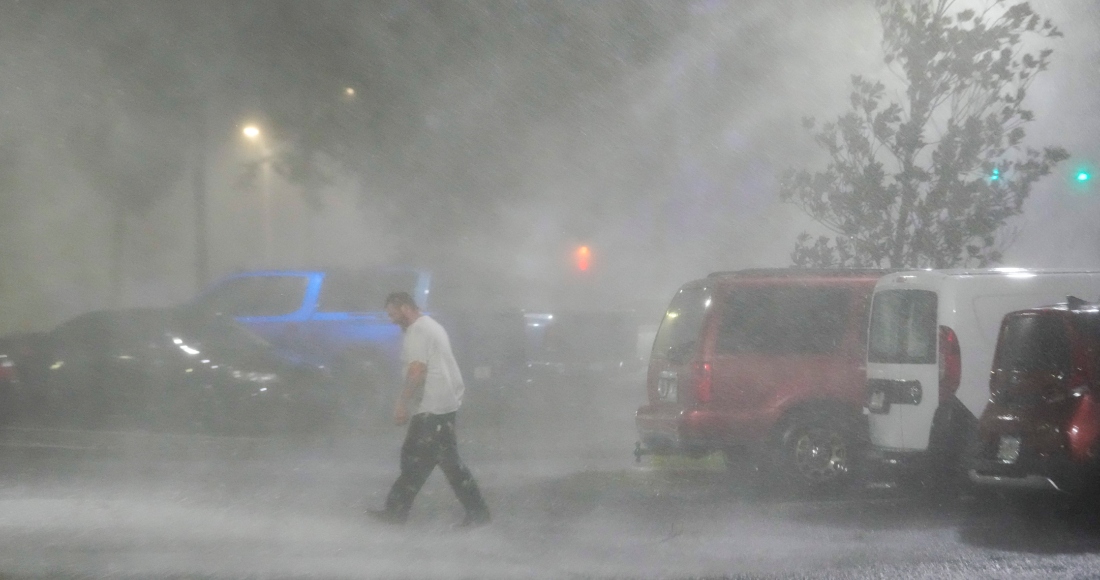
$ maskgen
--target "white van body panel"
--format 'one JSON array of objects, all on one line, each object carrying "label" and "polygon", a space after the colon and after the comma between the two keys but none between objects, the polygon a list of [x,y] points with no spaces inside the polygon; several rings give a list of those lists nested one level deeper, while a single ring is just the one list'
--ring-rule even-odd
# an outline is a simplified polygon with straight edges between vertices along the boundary
[{"label": "white van body panel", "polygon": [[[1064,302],[1070,295],[1091,301],[1100,297],[1100,272],[1065,270],[1030,270],[1007,268],[969,270],[930,270],[902,272],[885,276],[876,284],[875,295],[884,290],[925,290],[935,292],[937,297],[937,313],[936,328],[947,325],[958,336],[961,358],[961,382],[955,397],[976,417],[980,416],[989,398],[988,384],[997,338],[1004,315],[1012,311]],[[867,362],[868,379],[917,380],[922,384],[923,396],[919,405],[893,404],[885,414],[869,413],[871,445],[881,450],[900,452],[922,452],[928,449],[933,417],[939,404],[939,348],[936,344],[936,361],[931,364],[895,364]]]}]

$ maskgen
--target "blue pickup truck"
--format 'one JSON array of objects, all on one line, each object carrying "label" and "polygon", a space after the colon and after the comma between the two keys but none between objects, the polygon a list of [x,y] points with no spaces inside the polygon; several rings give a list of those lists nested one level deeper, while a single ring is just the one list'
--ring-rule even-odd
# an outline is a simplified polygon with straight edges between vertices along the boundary
[{"label": "blue pickup truck", "polygon": [[484,301],[459,300],[455,287],[426,270],[390,268],[363,270],[277,270],[237,272],[215,283],[187,306],[205,313],[230,316],[271,343],[279,351],[291,358],[328,369],[341,385],[344,411],[366,421],[388,413],[400,379],[399,352],[402,332],[389,319],[382,307],[386,296],[393,291],[408,291],[426,312],[441,322],[447,329],[469,390],[468,406],[480,411],[500,401],[501,390],[521,378],[526,366],[524,313],[519,310],[489,308]]}]

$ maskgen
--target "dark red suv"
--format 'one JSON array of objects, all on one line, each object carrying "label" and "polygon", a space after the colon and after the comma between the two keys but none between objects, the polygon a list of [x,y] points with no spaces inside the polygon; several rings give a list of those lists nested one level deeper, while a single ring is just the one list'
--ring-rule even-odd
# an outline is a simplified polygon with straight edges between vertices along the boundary
[{"label": "dark red suv", "polygon": [[731,463],[747,456],[782,481],[806,490],[838,486],[848,479],[867,431],[862,412],[866,374],[864,366],[870,299],[875,284],[886,270],[827,270],[769,269],[719,273],[685,284],[672,299],[655,339],[647,379],[648,404],[637,410],[636,423],[640,438],[637,453],[702,455],[723,450]]},{"label": "dark red suv", "polygon": [[990,399],[980,419],[977,447],[971,461],[970,479],[976,483],[1009,487],[1078,492],[1095,487],[1100,481],[1100,329],[1099,306],[1070,297],[1066,304],[1018,311],[1006,315],[1001,326],[990,379]]}]

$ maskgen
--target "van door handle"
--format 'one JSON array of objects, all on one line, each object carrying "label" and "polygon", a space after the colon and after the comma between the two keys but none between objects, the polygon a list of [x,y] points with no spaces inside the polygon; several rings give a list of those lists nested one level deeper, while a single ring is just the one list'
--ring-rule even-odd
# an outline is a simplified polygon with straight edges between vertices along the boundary
[{"label": "van door handle", "polygon": [[867,381],[867,401],[866,406],[871,413],[882,414],[889,413],[891,404],[919,405],[922,400],[922,384],[917,380],[871,379]]}]

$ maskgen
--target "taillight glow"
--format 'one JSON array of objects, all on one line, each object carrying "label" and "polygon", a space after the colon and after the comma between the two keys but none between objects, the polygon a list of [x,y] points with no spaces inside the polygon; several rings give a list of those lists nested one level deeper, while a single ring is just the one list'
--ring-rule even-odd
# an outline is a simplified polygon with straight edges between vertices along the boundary
[{"label": "taillight glow", "polygon": [[955,395],[961,383],[961,351],[958,339],[955,333],[950,327],[940,325],[939,330],[939,402],[947,401]]},{"label": "taillight glow", "polygon": [[584,272],[588,272],[591,262],[591,249],[587,246],[579,246],[574,253],[574,257],[575,265],[578,271]]},{"label": "taillight glow", "polygon": [[1066,434],[1070,455],[1073,460],[1082,462],[1094,460],[1092,456],[1096,447],[1095,443],[1100,435],[1100,406],[1087,390],[1075,408],[1069,422],[1070,428],[1066,430]]},{"label": "taillight glow", "polygon": [[14,366],[9,359],[0,359],[0,380],[7,381],[12,381],[15,377],[15,371]]},{"label": "taillight glow", "polygon": [[710,402],[712,394],[712,365],[708,362],[695,362],[693,366],[692,376],[695,394],[695,399],[697,403],[706,403]]}]

